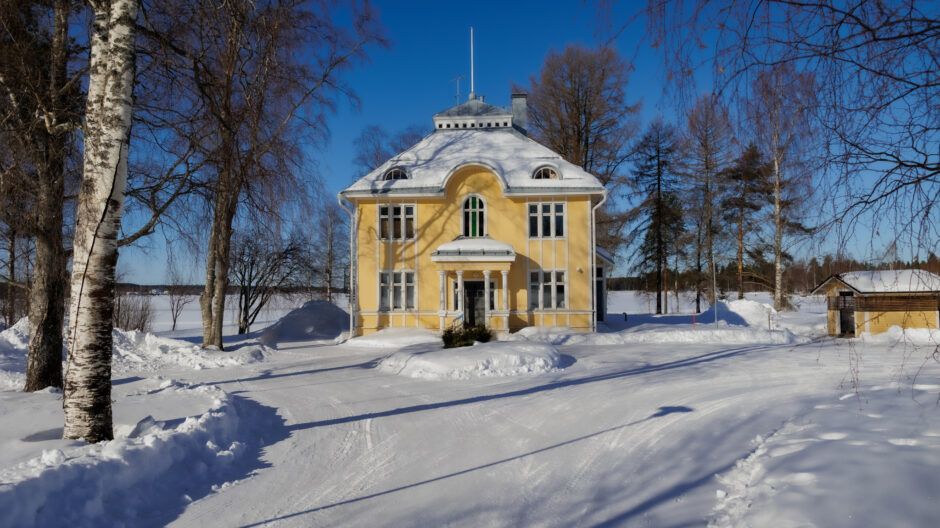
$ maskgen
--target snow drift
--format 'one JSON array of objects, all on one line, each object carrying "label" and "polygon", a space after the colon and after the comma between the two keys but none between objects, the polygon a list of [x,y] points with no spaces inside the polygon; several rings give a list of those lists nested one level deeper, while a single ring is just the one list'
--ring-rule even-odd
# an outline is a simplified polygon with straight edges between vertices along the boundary
[{"label": "snow drift", "polygon": [[113,362],[115,371],[124,372],[134,370],[153,371],[175,366],[191,368],[195,370],[243,365],[262,361],[265,356],[265,347],[261,344],[249,342],[232,351],[223,351],[212,348],[205,349],[189,342],[159,337],[148,333],[113,329]]},{"label": "snow drift", "polygon": [[0,391],[22,390],[25,385],[26,358],[28,349],[29,333],[28,319],[24,317],[11,327],[0,332]]},{"label": "snow drift", "polygon": [[185,397],[200,396],[206,400],[207,412],[186,418],[176,426],[147,417],[113,441],[43,451],[41,455],[0,472],[0,505],[4,526],[70,526],[77,527],[159,525],[161,516],[172,518],[194,498],[225,485],[224,479],[244,475],[246,454],[257,451],[260,431],[276,429],[270,418],[252,411],[251,402],[232,397],[215,386],[188,387],[167,381],[160,390],[180,391]]},{"label": "snow drift", "polygon": [[388,328],[372,334],[351,339],[346,342],[348,345],[360,347],[379,348],[398,348],[406,346],[428,344],[436,344],[442,346],[442,341],[441,336],[437,333],[429,330],[414,328]]},{"label": "snow drift", "polygon": [[343,337],[344,333],[349,330],[349,314],[332,303],[321,300],[306,302],[302,307],[290,312],[274,324],[263,331],[259,339],[265,346],[274,347],[280,342],[300,341],[324,341],[335,342]]},{"label": "snow drift", "polygon": [[446,349],[427,347],[412,347],[394,353],[380,361],[378,368],[385,371],[416,378],[435,379],[467,379],[475,377],[500,376],[510,376],[543,373],[558,368],[561,362],[561,355],[552,345],[538,343],[491,342],[493,343],[479,343],[473,346]]}]

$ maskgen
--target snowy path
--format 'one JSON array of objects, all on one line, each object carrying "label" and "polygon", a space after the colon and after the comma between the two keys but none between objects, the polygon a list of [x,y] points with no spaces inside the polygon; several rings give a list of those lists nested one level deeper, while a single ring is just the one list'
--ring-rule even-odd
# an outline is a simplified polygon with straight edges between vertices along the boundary
[{"label": "snowy path", "polygon": [[711,515],[719,485],[714,476],[727,472],[754,450],[753,438],[773,432],[820,401],[838,400],[837,384],[847,369],[843,355],[821,358],[818,344],[798,346],[674,347],[667,345],[559,348],[576,361],[562,371],[530,377],[437,381],[400,377],[368,368],[380,354],[347,346],[293,349],[234,378],[235,369],[205,373],[223,389],[279,410],[287,438],[265,449],[264,460],[271,467],[190,505],[173,525],[184,526],[211,524],[248,526],[477,525],[701,525]]}]

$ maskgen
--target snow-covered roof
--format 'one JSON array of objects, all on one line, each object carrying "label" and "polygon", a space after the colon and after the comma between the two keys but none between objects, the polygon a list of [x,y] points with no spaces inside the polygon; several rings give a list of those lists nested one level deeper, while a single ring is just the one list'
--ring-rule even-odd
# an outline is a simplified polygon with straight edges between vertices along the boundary
[{"label": "snow-covered roof", "polygon": [[474,261],[472,260],[510,262],[515,260],[515,251],[510,244],[487,237],[461,237],[441,245],[431,254],[431,260],[436,262],[447,261]]},{"label": "snow-covered roof", "polygon": [[[493,171],[499,179],[505,194],[604,193],[603,184],[594,176],[575,165],[566,161],[558,154],[512,128],[513,127],[485,129],[436,130],[407,150],[395,156],[344,190],[342,194],[346,196],[370,196],[378,194],[423,194],[442,195],[450,175],[460,168],[471,165],[480,165]],[[554,179],[531,179],[534,172],[544,166],[553,168],[559,176]],[[384,180],[386,172],[393,168],[403,169],[408,175],[407,179]]]},{"label": "snow-covered roof", "polygon": [[815,289],[817,290],[834,278],[839,280],[857,292],[862,293],[905,293],[940,292],[940,276],[924,270],[882,270],[878,271],[866,271],[846,272],[832,276]]},{"label": "snow-covered roof", "polygon": [[434,118],[446,117],[473,116],[512,117],[511,111],[486,103],[479,99],[472,99],[447,109],[434,115]]}]

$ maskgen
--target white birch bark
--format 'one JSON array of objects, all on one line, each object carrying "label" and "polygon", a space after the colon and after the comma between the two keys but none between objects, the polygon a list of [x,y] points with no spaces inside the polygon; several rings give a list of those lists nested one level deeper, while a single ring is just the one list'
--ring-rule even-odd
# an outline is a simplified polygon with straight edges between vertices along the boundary
[{"label": "white birch bark", "polygon": [[63,407],[65,416],[64,438],[95,442],[112,439],[111,386],[112,324],[115,268],[117,259],[117,237],[119,232],[127,177],[127,157],[135,67],[134,42],[138,0],[92,0],[91,4],[95,15],[91,38],[91,50],[84,144],[83,176],[79,194],[74,246],[68,333],[69,353],[65,379]]}]

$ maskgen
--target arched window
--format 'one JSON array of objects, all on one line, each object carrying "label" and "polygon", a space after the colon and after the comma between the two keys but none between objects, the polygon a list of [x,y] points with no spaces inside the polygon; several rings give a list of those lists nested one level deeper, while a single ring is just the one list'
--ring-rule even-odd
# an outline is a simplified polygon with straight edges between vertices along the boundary
[{"label": "arched window", "polygon": [[550,167],[541,167],[534,172],[532,178],[535,179],[557,179],[557,174],[555,170]]},{"label": "arched window", "polygon": [[399,168],[393,168],[386,172],[384,176],[384,180],[397,180],[408,179],[407,173],[403,169]]},{"label": "arched window", "polygon": [[471,195],[465,199],[463,206],[463,236],[468,237],[481,237],[486,235],[486,225],[485,204],[482,198],[475,195]]}]

